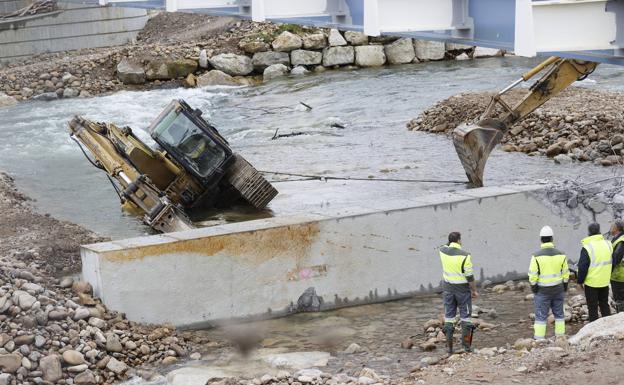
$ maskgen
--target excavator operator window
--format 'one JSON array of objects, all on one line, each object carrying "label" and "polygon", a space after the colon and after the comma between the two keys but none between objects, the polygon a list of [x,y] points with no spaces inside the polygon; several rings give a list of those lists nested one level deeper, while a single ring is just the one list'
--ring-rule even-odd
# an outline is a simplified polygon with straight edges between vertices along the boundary
[{"label": "excavator operator window", "polygon": [[202,177],[208,177],[218,168],[222,165],[227,156],[224,150],[208,135],[191,121],[183,112],[172,110],[158,123],[153,132],[153,136],[155,140],[165,147],[167,151],[173,151],[180,157],[198,174]]}]

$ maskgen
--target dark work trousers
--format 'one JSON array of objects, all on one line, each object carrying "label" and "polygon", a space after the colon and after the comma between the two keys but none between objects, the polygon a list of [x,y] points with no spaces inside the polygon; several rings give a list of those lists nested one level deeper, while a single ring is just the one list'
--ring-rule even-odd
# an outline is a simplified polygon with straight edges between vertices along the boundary
[{"label": "dark work trousers", "polygon": [[624,282],[620,282],[611,280],[611,288],[613,295],[613,297],[616,303],[617,312],[624,312]]},{"label": "dark work trousers", "polygon": [[589,315],[589,320],[590,322],[594,321],[599,318],[598,312],[598,308],[600,308],[600,313],[602,317],[610,316],[610,310],[608,302],[609,292],[609,286],[598,288],[596,288],[585,285],[584,287],[587,304]]}]

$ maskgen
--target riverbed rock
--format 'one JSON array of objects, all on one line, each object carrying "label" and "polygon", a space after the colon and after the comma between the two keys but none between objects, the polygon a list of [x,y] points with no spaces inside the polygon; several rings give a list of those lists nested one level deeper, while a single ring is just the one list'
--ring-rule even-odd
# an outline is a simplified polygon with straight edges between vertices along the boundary
[{"label": "riverbed rock", "polygon": [[230,86],[234,86],[238,85],[237,81],[231,76],[222,71],[218,70],[213,70],[201,75],[196,78],[196,87],[215,86],[219,85]]},{"label": "riverbed rock", "polygon": [[17,354],[0,354],[0,368],[2,372],[9,373],[14,373],[21,367],[22,357]]},{"label": "riverbed rock", "polygon": [[62,356],[63,360],[66,364],[71,366],[84,364],[85,360],[83,354],[75,350],[68,350],[64,352],[63,351]]},{"label": "riverbed rock", "polygon": [[204,49],[203,48],[200,52],[199,57],[198,64],[200,68],[204,68],[204,69],[208,68],[209,65],[207,51]]},{"label": "riverbed rock", "polygon": [[210,64],[216,69],[233,76],[242,76],[250,74],[253,70],[252,60],[246,56],[229,53],[225,53],[214,56],[209,59]]},{"label": "riverbed rock", "polygon": [[459,55],[455,57],[455,60],[462,61],[466,60],[470,60],[471,59],[468,55],[468,54],[464,52]]},{"label": "riverbed rock", "polygon": [[275,64],[281,64],[286,66],[290,66],[290,56],[288,52],[284,52],[267,51],[269,52],[259,52],[254,54],[252,60],[252,64],[255,70],[259,71],[263,71],[268,67]]},{"label": "riverbed rock", "polygon": [[322,31],[318,31],[320,32],[305,34],[302,38],[303,48],[308,50],[313,49],[324,49],[327,45],[327,39],[325,35]]},{"label": "riverbed rock", "polygon": [[572,345],[588,346],[594,339],[624,339],[624,313],[619,313],[607,317],[603,317],[586,325],[582,328],[573,336],[569,338],[568,342]]},{"label": "riverbed rock", "polygon": [[384,47],[380,45],[366,45],[362,46],[355,46],[355,64],[362,67],[370,67],[383,66],[386,61],[386,57]]},{"label": "riverbed rock", "polygon": [[527,350],[531,350],[533,346],[533,340],[530,338],[520,338],[515,341],[513,347],[514,345],[514,349],[518,350],[522,350],[526,349]]},{"label": "riverbed rock", "polygon": [[39,364],[41,370],[43,374],[43,379],[54,383],[62,378],[63,374],[62,375],[61,360],[58,355],[53,354],[48,356],[47,356],[40,359]]},{"label": "riverbed rock", "polygon": [[27,291],[18,290],[13,293],[13,303],[17,304],[22,310],[27,310],[31,308],[37,300],[34,296],[30,295]]},{"label": "riverbed rock", "polygon": [[385,45],[385,53],[389,64],[402,64],[411,63],[416,57],[413,43],[412,39],[408,38],[402,38],[392,43]]},{"label": "riverbed rock", "polygon": [[91,295],[93,293],[93,289],[90,283],[85,281],[77,281],[72,284],[72,291],[76,294],[84,293],[87,294]]},{"label": "riverbed rock", "polygon": [[6,94],[2,92],[0,92],[0,107],[7,107],[12,106],[17,104],[18,102],[15,98]]},{"label": "riverbed rock", "polygon": [[288,31],[284,31],[272,42],[272,46],[275,51],[282,52],[289,52],[293,50],[301,48],[303,43],[301,37]]},{"label": "riverbed rock", "polygon": [[46,101],[50,101],[57,100],[59,95],[55,92],[45,92],[40,94],[39,94],[32,97],[33,100]]},{"label": "riverbed rock", "polygon": [[415,54],[418,59],[422,61],[436,60],[440,60],[444,59],[446,51],[444,42],[431,41],[423,40],[414,40],[414,46]]},{"label": "riverbed rock", "polygon": [[123,362],[116,359],[116,358],[112,357],[108,362],[106,366],[107,369],[113,372],[118,375],[123,374],[127,369],[128,371],[128,366]]},{"label": "riverbed rock", "polygon": [[347,31],[344,33],[344,37],[347,42],[352,45],[357,46],[363,45],[367,45],[369,40],[368,35],[365,34],[361,32],[353,31]]},{"label": "riverbed rock", "polygon": [[140,63],[132,62],[127,58],[123,58],[119,63],[116,68],[117,76],[120,81],[125,84],[144,84],[146,80],[146,75],[142,65]]},{"label": "riverbed rock", "polygon": [[269,66],[264,70],[263,75],[263,81],[270,81],[270,80],[284,76],[289,73],[289,69],[283,64],[274,64]]},{"label": "riverbed rock", "polygon": [[198,67],[198,63],[196,60],[188,59],[181,59],[177,60],[167,61],[167,70],[168,74],[171,79],[184,78],[196,71]]},{"label": "riverbed rock", "polygon": [[330,67],[338,65],[343,65],[350,64],[354,63],[355,58],[354,47],[350,46],[341,47],[333,46],[324,49],[323,54],[323,66]]},{"label": "riverbed rock", "polygon": [[347,354],[354,354],[359,353],[363,351],[362,347],[356,343],[352,343],[345,349],[344,353]]},{"label": "riverbed rock", "polygon": [[62,97],[65,98],[71,98],[78,97],[79,95],[79,91],[75,89],[71,88],[68,87],[68,88],[63,89]]},{"label": "riverbed rock", "polygon": [[[321,64],[323,56],[321,52],[314,51],[308,50],[304,50],[298,49],[300,50],[295,50],[290,53],[290,61],[293,66],[304,65],[316,65]],[[285,62],[281,64],[286,64]]]},{"label": "riverbed rock", "polygon": [[74,378],[74,384],[77,385],[96,385],[97,383],[95,377],[91,371],[88,370],[81,373]]},{"label": "riverbed rock", "polygon": [[347,42],[340,32],[336,29],[331,29],[329,35],[328,40],[329,44],[331,47],[342,46],[346,46]]}]

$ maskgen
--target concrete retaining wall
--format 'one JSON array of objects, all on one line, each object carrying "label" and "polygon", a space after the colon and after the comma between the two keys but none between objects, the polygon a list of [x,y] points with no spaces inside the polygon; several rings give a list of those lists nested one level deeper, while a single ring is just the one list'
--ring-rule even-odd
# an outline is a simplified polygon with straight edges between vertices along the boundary
[{"label": "concrete retaining wall", "polygon": [[[539,247],[538,230],[546,223],[554,228],[557,245],[575,259],[587,225],[592,219],[592,213],[578,207],[568,218],[549,208],[538,196],[536,187],[485,188],[417,197],[408,200],[377,203],[379,211],[370,213],[368,209],[353,208],[347,216],[333,218],[316,215],[275,218],[84,246],[82,250],[83,274],[107,306],[126,313],[130,320],[152,323],[171,322],[179,326],[200,326],[226,319],[275,316],[296,311],[307,299],[307,305],[318,305],[314,298],[303,294],[310,287],[322,298],[322,309],[392,299],[435,290],[440,284],[441,270],[436,248],[445,243],[448,232],[455,230],[462,231],[465,249],[472,251],[477,278],[499,281],[526,276],[530,254]],[[602,220],[607,222],[609,215],[605,213]]]},{"label": "concrete retaining wall", "polygon": [[147,15],[146,10],[140,9],[108,7],[62,3],[58,5],[61,11],[45,14],[28,16],[0,21],[0,61],[9,61],[41,53],[120,45],[130,42],[144,26],[147,21]]},{"label": "concrete retaining wall", "polygon": [[26,0],[0,0],[0,14],[7,14],[15,11],[22,8],[27,5],[27,4]]}]

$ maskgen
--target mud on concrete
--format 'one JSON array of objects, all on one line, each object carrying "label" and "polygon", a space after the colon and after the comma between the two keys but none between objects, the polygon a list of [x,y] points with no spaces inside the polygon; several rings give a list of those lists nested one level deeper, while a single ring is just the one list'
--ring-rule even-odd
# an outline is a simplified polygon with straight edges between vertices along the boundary
[{"label": "mud on concrete", "polygon": [[[624,144],[624,94],[611,91],[594,90],[580,87],[573,87],[565,90],[512,127],[502,141],[502,150],[510,152],[522,152],[531,156],[545,155],[560,163],[581,162],[592,162],[606,166],[623,164]],[[455,128],[463,123],[475,123],[485,110],[494,92],[478,92],[455,95],[438,103],[407,124],[408,129],[450,135]],[[528,91],[524,89],[514,89],[502,98],[510,105],[515,105]],[[503,112],[499,107],[497,114]]]}]

